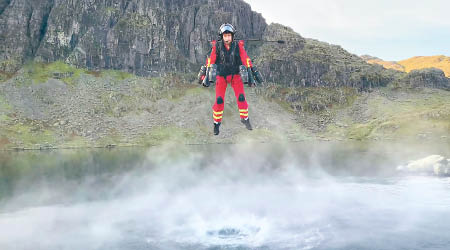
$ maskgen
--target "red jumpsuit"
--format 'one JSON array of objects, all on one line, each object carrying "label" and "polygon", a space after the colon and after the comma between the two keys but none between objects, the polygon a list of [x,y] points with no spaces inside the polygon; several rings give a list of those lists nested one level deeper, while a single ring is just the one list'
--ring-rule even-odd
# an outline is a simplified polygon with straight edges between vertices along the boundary
[{"label": "red jumpsuit", "polygon": [[[216,79],[216,97],[215,102],[213,106],[213,119],[215,123],[219,123],[222,121],[225,99],[225,94],[228,83],[230,83],[234,91],[237,102],[240,115],[241,119],[248,119],[248,104],[246,100],[245,95],[243,83],[239,74],[229,75],[225,77],[218,75]],[[244,41],[238,41],[239,51],[240,57],[243,65],[247,67],[252,67],[252,63],[246,52],[244,48]],[[216,41],[212,41],[212,51],[210,56],[207,60],[206,66],[208,67],[212,64],[216,64]],[[229,50],[229,46],[224,45],[226,49]]]}]

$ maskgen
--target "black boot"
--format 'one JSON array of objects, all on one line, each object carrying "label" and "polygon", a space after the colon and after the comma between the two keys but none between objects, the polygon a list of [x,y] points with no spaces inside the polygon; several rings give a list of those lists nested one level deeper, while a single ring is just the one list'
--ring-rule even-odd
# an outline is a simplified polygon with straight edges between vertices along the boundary
[{"label": "black boot", "polygon": [[245,119],[241,119],[241,122],[245,125],[248,130],[252,130],[252,127],[250,123],[249,118]]},{"label": "black boot", "polygon": [[218,135],[219,133],[219,128],[221,123],[214,123],[214,135]]}]

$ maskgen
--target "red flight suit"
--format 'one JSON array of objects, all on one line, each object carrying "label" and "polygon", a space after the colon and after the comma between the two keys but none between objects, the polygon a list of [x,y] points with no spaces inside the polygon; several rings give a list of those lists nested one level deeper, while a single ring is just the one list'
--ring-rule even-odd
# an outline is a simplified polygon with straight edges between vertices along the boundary
[{"label": "red flight suit", "polygon": [[[226,89],[228,84],[230,84],[234,91],[237,102],[240,115],[241,119],[248,119],[248,104],[246,100],[245,95],[243,83],[238,72],[237,74],[231,74],[226,76],[222,76],[218,75],[216,79],[216,97],[215,102],[213,106],[213,119],[215,123],[219,123],[222,121],[225,99],[225,95]],[[242,64],[248,67],[252,67],[252,63],[246,52],[244,48],[244,41],[240,40],[238,43],[239,52]],[[212,64],[216,64],[216,41],[212,41],[212,51],[210,56],[207,60],[206,66],[208,67]],[[230,48],[224,44],[226,49],[229,50]],[[224,41],[219,41],[220,43]]]}]

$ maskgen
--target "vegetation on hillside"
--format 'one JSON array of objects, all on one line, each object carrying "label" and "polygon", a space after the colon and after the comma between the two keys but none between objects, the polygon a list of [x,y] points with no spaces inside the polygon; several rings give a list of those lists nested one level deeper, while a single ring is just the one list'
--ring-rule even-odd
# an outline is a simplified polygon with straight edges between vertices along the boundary
[{"label": "vegetation on hillside", "polygon": [[431,68],[437,68],[443,70],[446,76],[450,78],[450,57],[449,57],[442,55],[439,55],[435,56],[418,56],[414,57],[404,60],[397,62],[404,67],[406,72],[409,72],[416,69]]},{"label": "vegetation on hillside", "polygon": [[[203,88],[196,85],[193,74],[178,74],[146,78],[119,71],[89,71],[59,62],[49,64],[34,63],[27,65],[11,78],[0,85],[0,149],[24,148],[81,147],[120,145],[156,145],[168,140],[180,143],[206,143],[222,141],[233,142],[238,138],[258,139],[264,141],[280,138],[295,140],[312,139],[316,137],[347,139],[423,138],[427,137],[444,138],[450,134],[450,92],[428,88],[426,76],[433,77],[439,75],[432,70],[412,72],[397,83],[360,92],[357,88],[347,86],[335,87],[288,86],[274,83],[270,83],[247,91],[252,107],[252,118],[255,122],[255,130],[250,133],[241,130],[240,123],[223,138],[211,137],[210,118],[211,104],[214,100],[213,88]],[[232,126],[237,107],[232,97],[228,97],[225,126]]]},{"label": "vegetation on hillside", "polygon": [[450,77],[450,57],[442,55],[430,56],[418,56],[396,62],[394,61],[385,61],[379,58],[378,58],[365,55],[360,57],[370,64],[378,64],[388,69],[393,69],[406,72],[410,72],[413,70],[429,68],[435,68],[440,69],[445,72],[446,77]]}]

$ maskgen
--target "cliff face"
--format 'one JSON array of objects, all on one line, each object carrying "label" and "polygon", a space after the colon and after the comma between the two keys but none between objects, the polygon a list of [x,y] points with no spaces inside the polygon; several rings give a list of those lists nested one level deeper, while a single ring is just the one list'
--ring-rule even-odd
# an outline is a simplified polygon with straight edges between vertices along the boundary
[{"label": "cliff face", "polygon": [[346,51],[338,45],[333,45],[315,40],[311,39],[305,39],[291,29],[287,27],[277,24],[270,24],[265,31],[266,36],[274,40],[285,40],[287,44],[266,44],[260,47],[256,63],[260,65],[268,80],[273,82],[280,83],[291,86],[325,86],[332,87],[345,86],[363,89],[381,86],[385,86],[393,80],[403,75],[403,73],[392,70],[387,70],[378,65],[370,65],[357,56]]},{"label": "cliff face", "polygon": [[252,11],[249,5],[241,0],[39,0],[0,0],[0,81],[8,78],[26,62],[30,60],[45,62],[61,61],[92,70],[115,69],[129,72],[142,76],[152,76],[163,75],[168,72],[196,72],[210,50],[209,40],[216,38],[218,28],[222,23],[229,22],[234,24],[238,30],[237,38],[261,38],[273,40],[282,39],[286,44],[266,43],[247,43],[246,47],[249,53],[261,70],[267,81],[289,86],[347,86],[362,89],[387,85],[397,79],[404,77],[406,73],[385,69],[379,65],[370,65],[357,56],[347,52],[339,46],[304,38],[289,28],[278,24],[267,25],[263,17],[259,14]]},{"label": "cliff face", "polygon": [[32,59],[45,62],[60,60],[91,69],[120,69],[140,75],[155,75],[170,71],[190,72],[204,61],[209,48],[208,40],[216,37],[217,30],[221,23],[228,22],[235,23],[241,35],[245,37],[256,37],[262,33],[266,26],[265,21],[260,14],[252,12],[249,5],[239,0],[61,0],[1,0],[0,5],[0,62],[0,71],[15,71],[26,61]]}]

